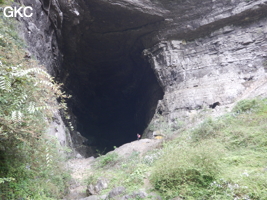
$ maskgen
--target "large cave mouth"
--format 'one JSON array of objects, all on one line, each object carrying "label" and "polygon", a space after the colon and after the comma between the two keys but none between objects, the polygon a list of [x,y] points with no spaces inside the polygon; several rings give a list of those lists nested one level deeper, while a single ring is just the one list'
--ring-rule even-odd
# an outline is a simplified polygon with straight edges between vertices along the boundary
[{"label": "large cave mouth", "polygon": [[99,1],[92,1],[85,3],[81,0],[83,9],[79,11],[79,17],[67,17],[63,24],[62,32],[63,40],[62,42],[64,58],[63,66],[61,70],[61,77],[66,86],[68,92],[74,96],[69,101],[69,106],[73,113],[77,118],[77,130],[89,140],[85,144],[101,151],[107,151],[111,150],[116,146],[136,140],[137,133],[142,134],[145,129],[154,115],[158,100],[163,98],[163,91],[157,81],[156,76],[150,66],[142,56],[142,52],[144,49],[144,42],[142,38],[154,32],[157,28],[157,24],[162,20],[160,16],[147,14],[138,11],[128,10],[119,6],[109,5],[104,4]]},{"label": "large cave mouth", "polygon": [[97,149],[103,151],[107,151],[112,150],[114,146],[118,146],[136,140],[136,133],[142,134],[153,116],[157,105],[158,100],[162,98],[163,93],[157,82],[155,75],[146,62],[133,63],[129,62],[117,65],[110,63],[109,70],[103,66],[92,69],[97,70],[86,77],[91,81],[82,83],[80,75],[74,74],[71,79],[73,96],[71,100],[71,107],[74,114],[77,118],[78,125],[77,129],[82,135],[88,139],[86,145],[93,146]]}]

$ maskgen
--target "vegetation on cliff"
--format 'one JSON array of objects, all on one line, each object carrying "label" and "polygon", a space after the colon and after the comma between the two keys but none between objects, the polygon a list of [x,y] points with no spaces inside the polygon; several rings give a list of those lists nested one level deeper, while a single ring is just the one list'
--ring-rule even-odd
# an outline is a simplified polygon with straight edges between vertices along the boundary
[{"label": "vegetation on cliff", "polygon": [[56,97],[61,100],[67,97],[60,89],[60,85],[54,82],[50,75],[35,62],[23,49],[24,44],[19,38],[16,32],[16,26],[15,19],[0,17],[0,117],[0,199],[60,199],[66,191],[66,181],[68,177],[68,173],[63,169],[61,161],[64,158],[59,155],[60,147],[55,139],[51,138],[44,134],[53,117],[55,110],[65,107],[65,104],[57,104]]}]

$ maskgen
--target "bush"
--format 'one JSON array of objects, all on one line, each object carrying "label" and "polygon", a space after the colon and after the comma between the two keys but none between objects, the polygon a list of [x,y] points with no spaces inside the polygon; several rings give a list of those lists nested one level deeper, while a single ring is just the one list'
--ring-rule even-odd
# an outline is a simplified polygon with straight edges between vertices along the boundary
[{"label": "bush", "polygon": [[239,101],[235,107],[234,106],[233,112],[240,113],[247,112],[252,110],[258,107],[258,103],[260,103],[256,100],[254,99],[252,100],[243,100]]},{"label": "bush", "polygon": [[67,97],[60,89],[60,85],[54,82],[50,75],[33,60],[25,58],[25,53],[22,49],[23,44],[16,34],[14,19],[5,19],[0,16],[0,110],[0,199],[58,199],[62,198],[67,187],[66,185],[69,175],[62,164],[64,158],[59,153],[59,146],[57,142],[44,134],[48,126],[51,121],[55,110],[65,107],[65,104],[58,105],[56,98],[63,99]]},{"label": "bush", "polygon": [[217,136],[218,136],[218,132],[222,129],[227,126],[222,119],[220,119],[220,118],[216,120],[208,119],[205,121],[198,127],[192,131],[192,138],[195,142],[200,140],[214,138]]},{"label": "bush", "polygon": [[157,161],[151,176],[151,181],[155,189],[161,193],[165,199],[170,199],[177,196],[187,199],[242,199],[266,199],[267,175],[265,171],[266,165],[267,135],[266,137],[267,111],[267,99],[256,99],[254,100],[246,100],[239,102],[232,112],[216,119],[208,119],[193,130],[182,133],[175,142],[165,144],[163,157]]},{"label": "bush", "polygon": [[[106,192],[119,185],[125,186],[128,193],[139,190],[141,188],[150,187],[146,179],[148,176],[153,188],[162,195],[163,199],[169,200],[174,198],[181,199],[204,200],[202,199],[217,200],[248,199],[262,200],[266,198],[267,194],[266,190],[267,184],[266,161],[267,139],[267,99],[257,99],[253,108],[248,111],[238,113],[234,112],[229,113],[216,119],[208,119],[193,130],[181,131],[175,140],[165,142],[162,149],[158,148],[144,155],[134,152],[127,159],[110,159],[111,155],[100,158],[105,168],[98,168],[91,172],[94,176],[89,178],[89,182],[94,182],[100,177],[106,177],[109,181],[109,188]],[[109,160],[115,160],[112,165],[107,164]]]},{"label": "bush", "polygon": [[106,166],[108,166],[115,165],[118,160],[118,154],[116,152],[112,152],[110,153],[109,153],[105,155],[100,156],[98,159],[97,165],[98,167],[102,167],[102,168]]},{"label": "bush", "polygon": [[218,164],[222,150],[221,146],[217,144],[212,141],[206,141],[193,147],[185,144],[180,146],[174,144],[167,146],[161,159],[155,162],[155,167],[150,178],[153,185],[155,189],[159,191],[167,199],[169,199],[179,195],[181,197],[189,196],[194,197],[198,197],[196,187],[204,188],[202,187],[208,187],[213,180],[219,175],[221,170]]}]

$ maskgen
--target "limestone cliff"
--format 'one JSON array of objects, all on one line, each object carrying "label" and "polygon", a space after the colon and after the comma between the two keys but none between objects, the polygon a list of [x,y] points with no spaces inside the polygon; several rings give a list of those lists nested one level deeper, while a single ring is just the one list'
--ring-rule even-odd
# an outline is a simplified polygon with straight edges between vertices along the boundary
[{"label": "limestone cliff", "polygon": [[178,119],[182,121],[188,121],[194,110],[200,110],[204,108],[212,109],[218,105],[215,111],[219,113],[236,101],[246,98],[259,96],[266,97],[267,86],[266,71],[267,33],[266,18],[251,24],[240,26],[229,25],[212,32],[208,36],[190,41],[178,40],[163,41],[156,45],[152,48],[144,51],[155,71],[165,94],[163,99],[159,104],[157,112],[167,118],[170,122]]},{"label": "limestone cliff", "polygon": [[192,116],[198,118],[199,110],[208,109],[213,109],[217,106],[215,113],[212,115],[218,115],[231,107],[233,103],[241,99],[260,96],[266,98],[266,55],[267,28],[266,23],[266,1],[234,1],[217,4],[220,1],[213,1],[210,6],[210,10],[203,12],[201,17],[197,19],[193,17],[186,21],[187,27],[184,25],[178,28],[176,33],[172,32],[169,40],[165,40],[160,42],[149,49],[144,50],[144,54],[149,60],[165,94],[163,99],[159,104],[157,110],[158,116],[154,117],[156,121],[159,116],[163,116],[171,125],[178,120],[188,123],[192,121]]},{"label": "limestone cliff", "polygon": [[19,19],[23,23],[24,36],[30,47],[30,51],[42,62],[48,67],[49,71],[65,83],[67,89],[74,97],[69,103],[69,107],[77,118],[75,126],[85,137],[90,138],[86,145],[93,147],[119,145],[133,139],[132,135],[138,132],[143,132],[150,122],[156,112],[170,122],[177,120],[188,121],[194,111],[205,108],[211,109],[215,107],[223,111],[225,107],[242,98],[253,96],[265,96],[267,87],[265,74],[266,70],[267,14],[267,0],[246,1],[242,0],[156,0],[140,0],[136,1],[126,0],[78,0],[74,1],[58,0],[21,0],[20,2],[34,7],[34,16],[29,19]]}]

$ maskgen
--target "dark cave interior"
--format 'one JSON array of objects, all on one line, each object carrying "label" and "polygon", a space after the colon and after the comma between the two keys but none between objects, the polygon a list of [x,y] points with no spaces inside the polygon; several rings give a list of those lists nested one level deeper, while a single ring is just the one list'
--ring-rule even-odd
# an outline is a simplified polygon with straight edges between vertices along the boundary
[{"label": "dark cave interior", "polygon": [[82,135],[88,139],[87,145],[94,146],[98,149],[103,151],[106,147],[107,151],[112,150],[114,146],[119,146],[125,143],[130,142],[136,139],[136,134],[144,131],[153,116],[158,100],[162,98],[163,94],[152,71],[146,63],[134,63],[126,67],[122,64],[117,66],[111,63],[108,69],[102,70],[106,67],[98,67],[96,71],[87,77],[91,82],[82,82],[77,74],[70,79],[73,85],[73,102],[70,102],[74,115],[77,116],[77,120],[78,124],[77,129]]},{"label": "dark cave interior", "polygon": [[163,98],[163,90],[158,84],[156,76],[148,63],[142,57],[142,52],[145,48],[142,41],[142,37],[152,33],[156,29],[155,24],[162,19],[157,16],[152,16],[142,13],[131,11],[131,12],[116,6],[111,7],[103,5],[96,1],[91,1],[84,6],[83,18],[71,26],[74,22],[70,18],[63,23],[62,33],[63,37],[63,48],[64,59],[63,68],[61,74],[61,80],[65,83],[67,90],[74,97],[69,100],[68,105],[73,113],[77,118],[77,130],[89,140],[85,144],[101,151],[108,151],[112,150],[114,146],[119,146],[125,143],[135,140],[137,133],[142,134],[152,118],[156,108],[158,100]]}]

